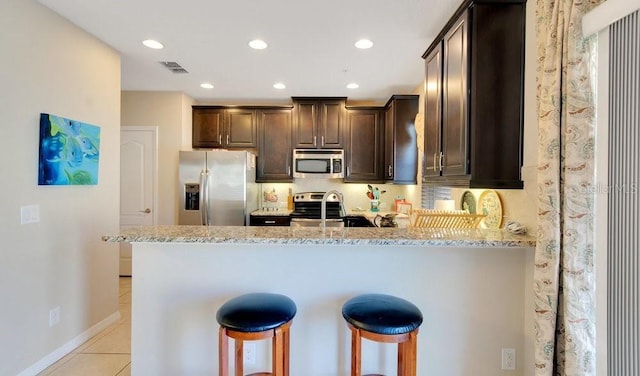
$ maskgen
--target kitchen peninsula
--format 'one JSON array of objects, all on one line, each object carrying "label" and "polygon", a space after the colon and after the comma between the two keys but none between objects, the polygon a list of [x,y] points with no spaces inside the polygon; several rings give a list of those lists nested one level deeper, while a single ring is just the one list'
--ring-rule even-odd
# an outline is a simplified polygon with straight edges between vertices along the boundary
[{"label": "kitchen peninsula", "polygon": [[[465,230],[372,228],[248,227],[159,226],[125,229],[118,235],[102,237],[104,241],[133,243],[132,335],[132,374],[189,375],[216,374],[218,353],[216,311],[226,300],[246,292],[266,291],[286,294],[294,300],[298,308],[291,332],[291,375],[348,375],[350,346],[349,332],[340,313],[342,304],[356,294],[374,292],[393,294],[414,302],[423,312],[424,320],[418,340],[418,375],[500,375],[500,348],[514,348],[519,357],[518,368],[510,375],[524,375],[522,358],[527,356],[530,325],[525,314],[531,304],[531,278],[535,241],[534,237],[512,235],[500,230]],[[365,342],[363,372],[395,374],[395,347]],[[244,364],[248,373],[268,368],[270,346],[258,341],[255,364]]]}]

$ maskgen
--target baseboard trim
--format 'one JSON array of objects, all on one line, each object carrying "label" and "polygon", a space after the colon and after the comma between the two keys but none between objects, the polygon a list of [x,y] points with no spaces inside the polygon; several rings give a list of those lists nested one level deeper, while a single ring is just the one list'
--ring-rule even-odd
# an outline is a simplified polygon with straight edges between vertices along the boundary
[{"label": "baseboard trim", "polygon": [[18,374],[18,376],[32,376],[36,375],[68,354],[94,336],[111,325],[119,321],[121,317],[120,311],[117,311],[79,335],[55,350],[47,355],[37,362]]}]

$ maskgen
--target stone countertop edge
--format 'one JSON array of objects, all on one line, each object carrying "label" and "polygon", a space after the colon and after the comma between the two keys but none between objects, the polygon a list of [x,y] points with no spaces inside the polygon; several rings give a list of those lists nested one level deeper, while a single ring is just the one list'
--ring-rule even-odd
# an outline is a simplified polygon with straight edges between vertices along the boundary
[{"label": "stone countertop edge", "polygon": [[102,240],[106,242],[155,243],[201,243],[224,244],[273,244],[324,245],[365,245],[398,246],[479,247],[536,247],[536,238],[529,235],[514,235],[504,230],[476,229],[393,228],[326,228],[271,226],[177,226],[145,226],[122,229],[118,235],[103,235]]}]

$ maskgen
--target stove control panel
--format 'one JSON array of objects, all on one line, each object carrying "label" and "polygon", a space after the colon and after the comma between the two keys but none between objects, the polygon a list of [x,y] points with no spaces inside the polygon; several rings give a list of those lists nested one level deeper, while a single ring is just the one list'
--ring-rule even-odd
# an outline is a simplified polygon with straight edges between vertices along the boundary
[{"label": "stove control panel", "polygon": [[[304,192],[300,193],[295,193],[293,198],[295,202],[321,202],[325,192]],[[339,202],[339,198],[337,194],[332,194],[327,198],[327,202]]]}]

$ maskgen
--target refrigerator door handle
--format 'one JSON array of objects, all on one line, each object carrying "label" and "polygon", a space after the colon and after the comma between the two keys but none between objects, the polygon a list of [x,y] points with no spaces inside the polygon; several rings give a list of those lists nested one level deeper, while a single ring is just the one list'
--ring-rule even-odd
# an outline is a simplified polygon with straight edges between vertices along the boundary
[{"label": "refrigerator door handle", "polygon": [[208,181],[209,173],[206,169],[201,171],[200,178],[200,191],[201,189],[200,199],[201,225],[208,225],[208,204],[209,200],[208,193]]}]

